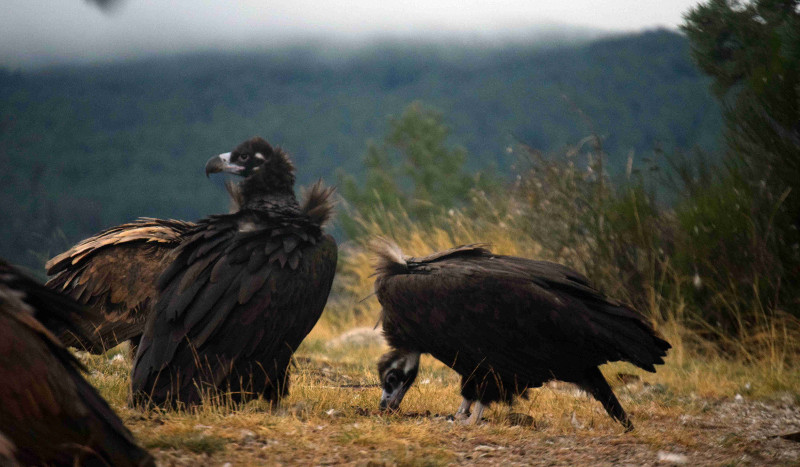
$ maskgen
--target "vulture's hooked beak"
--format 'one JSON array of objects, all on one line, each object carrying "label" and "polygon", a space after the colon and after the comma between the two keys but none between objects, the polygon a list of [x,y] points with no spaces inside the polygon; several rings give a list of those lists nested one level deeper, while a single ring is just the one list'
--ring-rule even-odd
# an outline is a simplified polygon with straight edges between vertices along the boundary
[{"label": "vulture's hooked beak", "polygon": [[388,392],[385,388],[382,392],[379,408],[382,411],[390,410],[391,411],[397,411],[410,385],[403,384],[396,388],[392,392]]},{"label": "vulture's hooked beak", "polygon": [[205,171],[208,178],[213,173],[225,172],[238,175],[244,170],[244,167],[233,164],[230,163],[231,154],[230,152],[215,156],[209,159],[205,167]]}]

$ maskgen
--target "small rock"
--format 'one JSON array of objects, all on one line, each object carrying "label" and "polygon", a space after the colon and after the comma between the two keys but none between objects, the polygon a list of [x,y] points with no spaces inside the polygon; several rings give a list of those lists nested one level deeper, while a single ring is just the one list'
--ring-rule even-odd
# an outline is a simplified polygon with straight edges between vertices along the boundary
[{"label": "small rock", "polygon": [[122,354],[116,354],[115,356],[110,359],[110,362],[115,365],[121,365],[125,363],[125,359]]},{"label": "small rock", "polygon": [[744,400],[743,396],[740,394],[736,394],[734,398],[735,401],[738,402],[743,402]]},{"label": "small rock", "polygon": [[496,450],[497,448],[491,446],[485,445],[479,445],[474,448],[474,451],[478,451],[491,452]]},{"label": "small rock", "polygon": [[256,435],[253,431],[245,429],[244,429],[240,431],[240,438],[242,441],[249,442],[255,440],[256,436]]},{"label": "small rock", "polygon": [[779,398],[782,403],[792,406],[795,402],[795,398],[791,393],[787,392],[782,392],[784,393],[781,393]]},{"label": "small rock", "polygon": [[676,453],[672,453],[664,451],[657,451],[657,459],[659,463],[680,464],[686,464],[688,461],[688,457],[682,454]]},{"label": "small rock", "polygon": [[374,345],[383,345],[385,342],[381,328],[374,329],[371,327],[359,327],[350,330],[329,341],[326,345],[329,348],[333,348],[345,346],[360,347],[366,347]]},{"label": "small rock", "polygon": [[583,424],[578,421],[577,417],[575,412],[573,412],[571,418],[571,423],[573,427],[577,429],[581,429],[583,428]]},{"label": "small rock", "polygon": [[334,417],[338,415],[339,415],[339,411],[338,411],[335,409],[331,408],[325,412],[328,416]]},{"label": "small rock", "polygon": [[232,464],[230,462],[226,462],[222,467],[232,467]]}]

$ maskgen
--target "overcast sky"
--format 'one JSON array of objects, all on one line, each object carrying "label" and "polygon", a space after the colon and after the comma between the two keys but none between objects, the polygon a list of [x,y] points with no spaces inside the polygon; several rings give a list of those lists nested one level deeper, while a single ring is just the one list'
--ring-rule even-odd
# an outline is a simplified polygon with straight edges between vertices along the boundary
[{"label": "overcast sky", "polygon": [[521,37],[543,27],[550,30],[560,24],[610,31],[633,31],[658,27],[675,28],[682,20],[682,14],[698,0],[504,0],[486,1],[456,0],[389,1],[383,0],[318,1],[304,0],[273,1],[261,0],[124,0],[109,12],[83,0],[2,0],[3,5],[0,17],[0,65],[18,67],[65,61],[105,60],[136,55],[160,54],[197,49],[237,49],[253,47],[268,47],[300,42],[310,37],[349,42],[363,42],[377,36],[405,37],[454,36],[483,41]]}]

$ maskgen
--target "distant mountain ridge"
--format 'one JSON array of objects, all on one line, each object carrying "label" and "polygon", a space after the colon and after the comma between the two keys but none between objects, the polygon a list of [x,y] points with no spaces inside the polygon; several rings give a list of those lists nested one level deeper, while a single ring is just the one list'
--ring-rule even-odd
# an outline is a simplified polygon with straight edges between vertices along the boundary
[{"label": "distant mountain ridge", "polygon": [[378,139],[386,132],[388,116],[397,115],[415,99],[440,110],[453,130],[451,140],[469,150],[471,168],[494,164],[504,173],[512,161],[504,149],[518,140],[544,150],[556,150],[593,132],[603,135],[613,165],[619,166],[631,150],[641,156],[656,147],[714,149],[721,125],[720,110],[708,91],[708,82],[692,65],[684,36],[661,29],[636,35],[607,38],[586,44],[545,47],[517,45],[479,49],[437,44],[381,45],[343,60],[320,60],[311,48],[240,54],[205,53],[82,66],[61,66],[26,72],[0,71],[0,170],[8,180],[0,189],[1,218],[10,220],[0,227],[0,255],[31,266],[39,261],[32,252],[46,256],[97,230],[141,216],[172,217],[190,220],[227,209],[227,200],[219,185],[205,181],[201,170],[206,159],[255,134],[285,148],[296,161],[300,184],[322,177],[334,183],[336,169],[359,174],[367,139]]}]

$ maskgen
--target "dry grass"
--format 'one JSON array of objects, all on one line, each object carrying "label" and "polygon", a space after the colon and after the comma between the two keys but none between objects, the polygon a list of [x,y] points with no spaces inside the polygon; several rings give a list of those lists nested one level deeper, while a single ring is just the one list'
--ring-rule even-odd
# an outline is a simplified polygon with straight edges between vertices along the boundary
[{"label": "dry grass", "polygon": [[[208,405],[192,411],[140,411],[124,408],[130,364],[122,350],[103,356],[82,356],[92,370],[90,379],[112,403],[143,445],[153,451],[161,465],[327,465],[336,464],[375,465],[521,464],[656,463],[663,452],[683,455],[694,464],[759,464],[767,462],[800,463],[800,449],[790,442],[768,436],[800,430],[800,369],[794,367],[778,377],[767,365],[749,364],[715,355],[698,356],[682,345],[678,331],[667,329],[671,341],[679,344],[656,374],[645,373],[627,364],[606,365],[603,370],[638,428],[628,435],[606,415],[599,403],[569,385],[556,382],[531,392],[529,400],[519,400],[512,408],[492,406],[481,426],[463,426],[449,419],[460,401],[457,375],[433,358],[424,357],[417,383],[404,400],[401,413],[384,415],[376,410],[380,392],[374,363],[385,349],[382,344],[361,345],[330,339],[334,332],[322,322],[299,349],[290,395],[277,410],[260,401],[241,405]],[[624,383],[616,375],[627,374]]]}]

